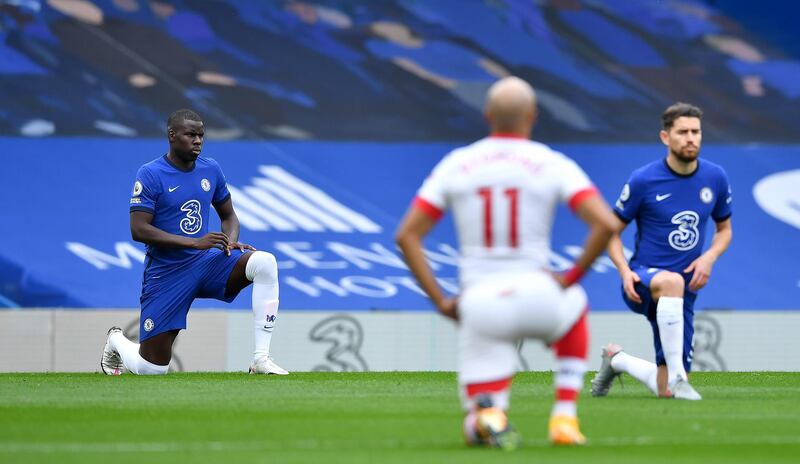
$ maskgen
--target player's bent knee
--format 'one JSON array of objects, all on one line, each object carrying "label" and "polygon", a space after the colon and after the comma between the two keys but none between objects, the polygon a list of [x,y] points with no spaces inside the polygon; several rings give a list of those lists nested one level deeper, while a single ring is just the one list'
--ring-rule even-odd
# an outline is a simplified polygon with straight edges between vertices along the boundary
[{"label": "player's bent knee", "polygon": [[263,251],[255,251],[249,259],[246,266],[245,273],[248,280],[255,282],[265,283],[276,282],[278,277],[277,261],[273,254]]},{"label": "player's bent knee", "polygon": [[668,296],[682,297],[683,295],[685,282],[681,274],[669,271],[661,271],[653,279],[651,283],[651,289],[655,297]]}]

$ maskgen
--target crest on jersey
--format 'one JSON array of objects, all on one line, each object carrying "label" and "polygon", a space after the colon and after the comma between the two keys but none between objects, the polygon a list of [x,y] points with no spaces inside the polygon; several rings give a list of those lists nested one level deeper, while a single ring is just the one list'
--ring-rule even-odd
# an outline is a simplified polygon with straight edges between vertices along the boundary
[{"label": "crest on jersey", "polygon": [[208,179],[204,178],[203,177],[200,184],[202,189],[207,192],[210,191],[211,185]]},{"label": "crest on jersey", "polygon": [[700,192],[700,197],[703,202],[707,204],[711,203],[713,199],[713,194],[710,188],[706,187],[704,187]]},{"label": "crest on jersey", "polygon": [[138,180],[136,180],[133,189],[133,196],[135,197],[141,194],[143,189],[142,183]]},{"label": "crest on jersey", "polygon": [[154,327],[154,323],[152,319],[148,318],[144,321],[144,329],[147,333],[148,332],[152,331]]},{"label": "crest on jersey", "polygon": [[630,197],[630,189],[629,184],[626,183],[623,187],[619,197],[619,200],[623,202],[627,201]]}]

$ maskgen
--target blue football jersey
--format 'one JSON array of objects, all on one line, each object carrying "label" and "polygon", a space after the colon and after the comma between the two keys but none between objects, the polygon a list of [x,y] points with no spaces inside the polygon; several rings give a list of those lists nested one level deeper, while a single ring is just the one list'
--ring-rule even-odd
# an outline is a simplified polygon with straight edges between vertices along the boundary
[{"label": "blue football jersey", "polygon": [[726,173],[721,167],[706,160],[698,160],[697,169],[690,175],[679,175],[668,166],[665,158],[644,166],[633,172],[615,204],[614,210],[618,217],[626,223],[636,220],[635,250],[630,262],[631,268],[642,266],[663,269],[681,273],[693,261],[702,254],[709,216],[719,223],[731,216],[731,191]]},{"label": "blue football jersey", "polygon": [[[170,162],[165,155],[139,167],[130,203],[130,211],[145,211],[153,214],[152,224],[157,228],[172,234],[198,238],[206,234],[212,205],[218,205],[226,201],[230,196],[223,173],[217,162],[211,158],[197,157],[194,169],[187,171],[182,170]],[[203,251],[186,248],[159,248],[147,244],[147,255],[151,261],[147,264],[150,271],[156,272],[164,266],[180,265]]]}]

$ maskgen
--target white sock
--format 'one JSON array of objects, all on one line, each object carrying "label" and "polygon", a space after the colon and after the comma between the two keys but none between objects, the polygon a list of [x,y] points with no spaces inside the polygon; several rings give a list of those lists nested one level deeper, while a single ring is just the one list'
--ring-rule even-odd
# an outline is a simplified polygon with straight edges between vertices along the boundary
[{"label": "white sock", "polygon": [[584,381],[584,376],[587,369],[587,363],[585,359],[574,357],[559,357],[557,360],[557,370],[554,375],[554,382],[558,398],[567,395],[572,399],[558,399],[555,403],[550,415],[565,415],[575,417],[577,414],[577,398],[582,388]]},{"label": "white sock", "polygon": [[574,401],[556,401],[553,407],[551,412],[551,416],[562,415],[573,417],[577,417],[577,403]]},{"label": "white sock", "polygon": [[255,343],[254,356],[254,361],[269,355],[271,340],[279,305],[279,290],[277,264],[273,254],[256,250],[248,261],[246,268],[246,277],[253,282],[252,303],[254,322],[254,339]]},{"label": "white sock", "polygon": [[654,394],[658,395],[657,378],[657,368],[656,364],[637,357],[632,356],[625,352],[618,352],[611,360],[611,366],[615,371],[629,374],[643,384]]},{"label": "white sock", "polygon": [[168,373],[169,365],[162,366],[151,363],[143,358],[139,354],[139,345],[129,340],[120,332],[111,335],[109,340],[112,348],[119,354],[125,367],[132,373],[139,375],[162,375]]},{"label": "white sock", "polygon": [[668,385],[671,385],[679,375],[686,380],[687,377],[683,363],[683,341],[684,330],[683,307],[683,298],[675,297],[660,297],[657,306],[657,311],[656,318],[660,334],[660,338],[668,370]]}]

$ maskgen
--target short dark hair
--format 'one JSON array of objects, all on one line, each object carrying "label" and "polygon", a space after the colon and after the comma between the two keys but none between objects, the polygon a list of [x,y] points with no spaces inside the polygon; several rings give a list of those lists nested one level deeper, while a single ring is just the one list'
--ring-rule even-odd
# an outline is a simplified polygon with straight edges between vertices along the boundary
[{"label": "short dark hair", "polygon": [[189,109],[180,109],[173,112],[169,117],[167,123],[167,129],[174,128],[176,125],[181,124],[186,120],[202,122],[201,117],[195,112]]},{"label": "short dark hair", "polygon": [[676,102],[664,111],[661,117],[663,130],[668,131],[673,125],[675,120],[680,117],[692,117],[701,119],[703,114],[702,110],[698,107],[687,103],[680,102]]}]

